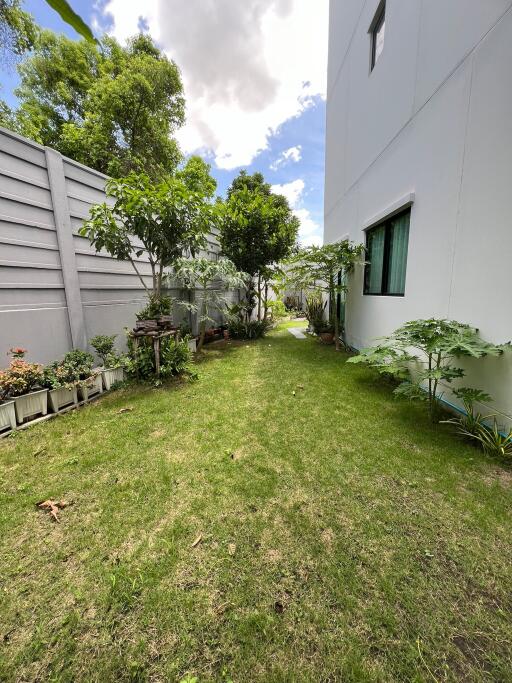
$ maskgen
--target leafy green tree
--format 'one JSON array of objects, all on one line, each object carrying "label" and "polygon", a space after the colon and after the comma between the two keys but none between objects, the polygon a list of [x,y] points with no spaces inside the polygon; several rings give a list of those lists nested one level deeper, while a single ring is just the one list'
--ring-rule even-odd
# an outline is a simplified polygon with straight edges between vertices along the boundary
[{"label": "leafy green tree", "polygon": [[261,172],[250,176],[243,170],[233,181],[227,193],[227,199],[223,206],[220,240],[223,253],[234,262],[238,270],[248,273],[250,277],[247,289],[248,307],[252,312],[255,287],[254,278],[258,278],[258,294],[261,301],[261,279],[271,264],[277,263],[288,256],[296,242],[300,223],[298,218],[293,215],[287,200],[284,196],[272,193],[270,185],[265,182]]},{"label": "leafy green tree", "polygon": [[335,349],[340,350],[340,323],[338,306],[336,304],[337,296],[347,292],[348,288],[347,281],[345,276],[351,273],[356,263],[363,261],[364,245],[356,245],[347,240],[343,240],[321,246],[311,246],[300,250],[287,262],[287,266],[284,272],[285,284],[286,288],[299,289],[327,293],[329,297],[329,321],[335,336]]},{"label": "leafy green tree", "polygon": [[[107,184],[107,193],[115,200],[112,207],[105,203],[91,207],[91,217],[79,231],[82,236],[88,237],[97,251],[104,249],[115,258],[130,261],[149,297],[157,301],[161,299],[165,268],[171,268],[186,251],[193,255],[206,245],[206,237],[217,219],[216,209],[202,193],[191,190],[180,178],[169,178],[159,183],[154,184],[146,174],[133,174],[119,180],[111,179]],[[147,285],[137,266],[135,259],[140,257],[145,253],[148,258],[152,275],[152,286]],[[142,242],[142,247],[134,247],[133,242]]]},{"label": "leafy green tree", "polygon": [[179,68],[157,48],[149,36],[141,34],[129,40],[126,47],[121,47],[115,39],[106,36],[102,41],[100,50],[86,40],[74,41],[44,30],[35,46],[33,55],[20,65],[21,84],[16,93],[21,103],[15,114],[16,130],[43,144],[54,147],[64,154],[114,177],[123,177],[132,171],[143,172],[158,181],[174,170],[181,159],[178,145],[171,135],[184,123],[184,99]]},{"label": "leafy green tree", "polygon": [[[477,330],[468,325],[456,321],[441,319],[421,319],[406,323],[387,337],[383,337],[376,346],[363,349],[347,362],[363,363],[376,368],[379,372],[403,380],[395,390],[395,394],[405,396],[411,399],[424,401],[428,403],[431,420],[436,421],[440,399],[443,397],[442,385],[464,377],[464,369],[454,364],[454,360],[463,357],[481,358],[488,355],[497,356],[503,354],[504,346],[491,344],[481,339]],[[458,391],[461,396],[485,396],[480,392],[460,387]]]},{"label": "leafy green tree", "polygon": [[183,167],[176,172],[176,177],[184,182],[190,190],[197,192],[207,198],[212,199],[217,187],[217,182],[211,175],[211,166],[203,160],[200,156],[192,155],[187,160]]},{"label": "leafy green tree", "polygon": [[215,322],[211,315],[215,311],[223,311],[229,303],[226,292],[230,289],[243,287],[246,279],[247,275],[238,271],[234,263],[225,257],[215,260],[204,258],[197,258],[193,259],[181,258],[176,263],[174,267],[175,276],[181,281],[187,289],[199,290],[199,306],[195,305],[192,309],[198,312],[199,328],[200,335],[197,350],[201,352],[204,342],[207,323]]},{"label": "leafy green tree", "polygon": [[0,65],[8,67],[22,55],[33,47],[37,37],[38,30],[31,15],[26,12],[22,9],[20,0],[0,0]]}]

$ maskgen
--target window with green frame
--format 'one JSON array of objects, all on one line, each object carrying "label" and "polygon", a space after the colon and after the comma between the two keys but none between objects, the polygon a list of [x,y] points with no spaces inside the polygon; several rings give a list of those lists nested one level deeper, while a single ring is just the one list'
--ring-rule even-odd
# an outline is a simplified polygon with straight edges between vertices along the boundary
[{"label": "window with green frame", "polygon": [[404,296],[405,287],[410,218],[410,207],[366,231],[366,252],[367,264],[365,268],[364,287],[364,295]]}]

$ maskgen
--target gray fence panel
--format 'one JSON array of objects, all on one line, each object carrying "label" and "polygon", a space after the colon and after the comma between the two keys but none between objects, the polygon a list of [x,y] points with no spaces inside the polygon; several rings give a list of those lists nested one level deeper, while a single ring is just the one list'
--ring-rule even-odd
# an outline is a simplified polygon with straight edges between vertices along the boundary
[{"label": "gray fence panel", "polygon": [[[88,339],[97,334],[118,334],[117,344],[120,349],[125,348],[124,328],[133,326],[136,314],[146,303],[145,292],[130,263],[113,259],[105,252],[95,253],[88,240],[77,234],[93,203],[108,201],[104,190],[107,177],[34,142],[0,127],[0,368],[9,363],[7,352],[11,346],[21,346],[28,349],[28,360],[44,363],[57,359],[72,348],[86,348]],[[209,236],[207,250],[201,255],[216,258],[219,252],[218,235],[216,231]],[[148,260],[143,254],[136,264],[148,285],[152,282]],[[187,298],[176,282],[170,284],[169,294],[176,298]],[[175,308],[174,313],[179,323],[180,317],[194,322],[193,317]]]}]

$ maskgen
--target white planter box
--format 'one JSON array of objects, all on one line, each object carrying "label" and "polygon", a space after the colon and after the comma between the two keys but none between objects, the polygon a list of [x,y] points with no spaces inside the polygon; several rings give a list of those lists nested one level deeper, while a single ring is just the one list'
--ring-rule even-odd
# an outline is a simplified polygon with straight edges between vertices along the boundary
[{"label": "white planter box", "polygon": [[188,346],[190,350],[191,351],[195,353],[197,349],[197,339],[195,338],[188,340]]},{"label": "white planter box", "polygon": [[113,384],[124,380],[124,370],[121,366],[117,368],[107,369],[102,370],[103,386],[106,391],[110,390]]},{"label": "white planter box", "polygon": [[103,383],[102,374],[98,373],[87,385],[80,386],[80,394],[83,401],[88,401],[92,398],[102,393],[103,393]]},{"label": "white planter box", "polygon": [[52,412],[57,413],[61,410],[70,406],[77,405],[78,401],[77,393],[77,389],[75,388],[60,387],[55,389],[49,390],[48,395],[49,402]]},{"label": "white planter box", "polygon": [[48,394],[48,389],[43,389],[14,398],[16,416],[18,424],[22,424],[26,418],[33,418],[40,415],[44,416],[47,414]]},{"label": "white planter box", "polygon": [[2,403],[0,403],[0,433],[6,430],[15,429],[16,425],[15,405],[13,399]]}]

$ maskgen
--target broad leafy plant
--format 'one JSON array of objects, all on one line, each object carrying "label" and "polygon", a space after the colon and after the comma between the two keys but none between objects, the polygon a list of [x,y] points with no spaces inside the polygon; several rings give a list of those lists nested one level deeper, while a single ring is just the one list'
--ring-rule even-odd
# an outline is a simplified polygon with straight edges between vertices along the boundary
[{"label": "broad leafy plant", "polygon": [[[186,341],[175,341],[167,336],[161,340],[160,355],[160,377],[165,379],[174,376],[186,374],[194,378],[195,374],[192,369],[192,355]],[[128,338],[129,354],[124,364],[125,369],[130,376],[138,380],[147,380],[159,382],[156,378],[156,374],[154,350],[151,340],[143,339],[136,349],[133,344],[133,338]]]},{"label": "broad leafy plant", "polygon": [[[88,238],[97,251],[104,249],[116,259],[129,261],[140,280],[148,296],[160,301],[165,269],[172,267],[185,252],[193,254],[206,245],[206,236],[214,225],[216,216],[215,208],[203,193],[191,190],[181,178],[169,178],[160,183],[154,184],[146,174],[133,174],[118,180],[110,180],[107,184],[107,193],[113,197],[114,205],[110,206],[105,203],[91,207],[91,217],[80,230],[80,234]],[[140,270],[140,257],[147,256],[151,270],[151,284],[148,285]]]},{"label": "broad leafy plant", "polygon": [[503,346],[489,343],[481,339],[476,329],[457,321],[442,319],[421,319],[405,323],[391,335],[380,339],[376,346],[362,349],[359,354],[347,361],[353,363],[365,363],[383,373],[404,381],[395,389],[395,394],[427,402],[431,420],[436,421],[444,385],[464,377],[465,371],[454,361],[460,357],[481,358],[488,355],[497,356],[503,353]]},{"label": "broad leafy plant", "polygon": [[182,282],[185,288],[198,291],[199,303],[179,302],[198,314],[199,328],[199,339],[197,349],[198,353],[202,349],[206,333],[207,324],[215,321],[212,315],[215,311],[222,312],[226,309],[228,302],[227,292],[231,289],[244,287],[247,279],[247,274],[238,271],[234,263],[225,257],[215,260],[204,258],[189,259],[181,258],[176,262],[174,272],[176,278]]},{"label": "broad leafy plant", "polygon": [[363,262],[364,247],[362,244],[356,245],[348,240],[342,240],[337,242],[320,246],[312,246],[300,250],[288,261],[284,276],[287,288],[297,290],[304,289],[325,292],[329,295],[329,320],[335,335],[336,350],[340,350],[340,323],[338,307],[336,303],[337,295],[344,295],[348,290],[346,276],[352,272],[355,265]]}]

